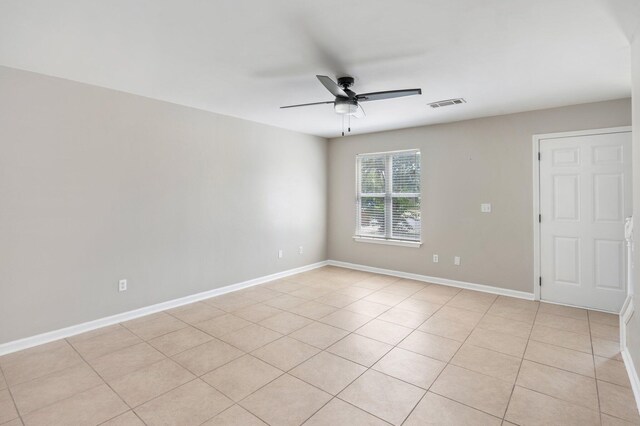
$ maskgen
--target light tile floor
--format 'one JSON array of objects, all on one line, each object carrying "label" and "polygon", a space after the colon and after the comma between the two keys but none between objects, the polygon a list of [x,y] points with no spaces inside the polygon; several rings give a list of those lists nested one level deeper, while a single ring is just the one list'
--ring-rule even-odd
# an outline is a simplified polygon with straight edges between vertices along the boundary
[{"label": "light tile floor", "polygon": [[617,315],[528,301],[339,268],[326,267],[233,293],[221,296],[0,357],[0,425],[9,425],[256,425],[290,425],[559,424],[640,424],[629,381],[619,353]]}]

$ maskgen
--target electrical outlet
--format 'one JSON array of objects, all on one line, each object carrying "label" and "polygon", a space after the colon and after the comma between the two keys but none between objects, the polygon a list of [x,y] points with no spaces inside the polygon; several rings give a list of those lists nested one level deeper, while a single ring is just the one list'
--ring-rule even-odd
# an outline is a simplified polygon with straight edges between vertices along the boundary
[{"label": "electrical outlet", "polygon": [[433,263],[438,263],[439,261],[439,256],[436,254],[434,254],[433,257]]},{"label": "electrical outlet", "polygon": [[278,251],[278,256],[279,260],[281,258],[283,258],[283,251],[284,250],[280,249]]},{"label": "electrical outlet", "polygon": [[458,265],[459,266],[461,262],[461,258],[459,256],[455,256],[454,259],[454,265]]},{"label": "electrical outlet", "polygon": [[492,207],[490,203],[482,203],[481,206],[481,212],[484,213],[491,213],[492,209]]},{"label": "electrical outlet", "polygon": [[125,279],[121,279],[120,281],[119,279],[118,291],[121,292],[126,291],[127,289],[127,280]]},{"label": "electrical outlet", "polygon": [[304,252],[303,246],[299,246],[298,251],[301,256]]}]

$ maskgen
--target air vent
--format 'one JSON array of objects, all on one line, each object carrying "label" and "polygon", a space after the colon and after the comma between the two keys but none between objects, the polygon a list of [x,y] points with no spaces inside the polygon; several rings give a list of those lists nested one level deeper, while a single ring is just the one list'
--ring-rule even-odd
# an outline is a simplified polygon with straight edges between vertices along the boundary
[{"label": "air vent", "polygon": [[466,103],[466,101],[462,98],[457,98],[455,99],[443,100],[427,104],[432,108],[437,108]]}]

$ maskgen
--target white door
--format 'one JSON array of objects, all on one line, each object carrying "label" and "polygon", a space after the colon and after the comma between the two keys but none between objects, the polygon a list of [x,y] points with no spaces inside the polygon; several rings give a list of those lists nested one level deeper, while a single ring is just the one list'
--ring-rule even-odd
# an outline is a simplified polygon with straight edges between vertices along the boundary
[{"label": "white door", "polygon": [[626,132],[540,139],[540,219],[541,299],[559,303],[618,312],[626,298],[626,250],[624,236],[624,218],[632,214],[631,167],[631,132]]}]

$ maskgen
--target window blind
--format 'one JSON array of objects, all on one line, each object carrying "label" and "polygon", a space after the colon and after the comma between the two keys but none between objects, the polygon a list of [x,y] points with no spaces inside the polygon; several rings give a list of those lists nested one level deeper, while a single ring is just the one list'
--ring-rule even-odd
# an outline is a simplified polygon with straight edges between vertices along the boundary
[{"label": "window blind", "polygon": [[420,182],[420,152],[416,150],[358,155],[356,159],[357,174],[356,219],[356,236],[394,240],[415,241],[420,241],[421,232],[420,209],[421,205]]}]

